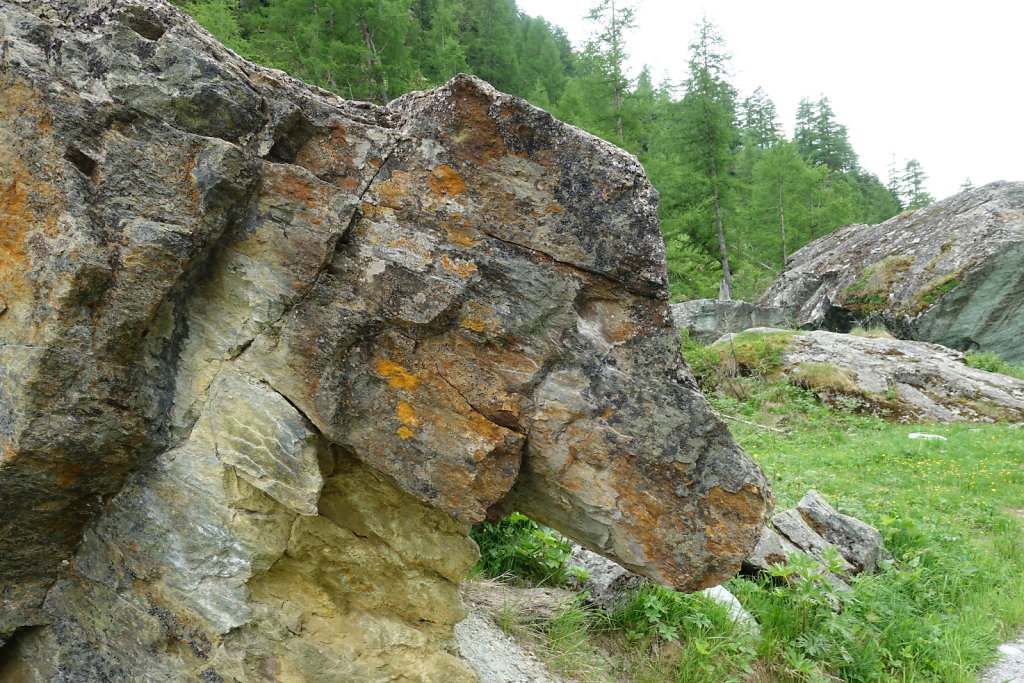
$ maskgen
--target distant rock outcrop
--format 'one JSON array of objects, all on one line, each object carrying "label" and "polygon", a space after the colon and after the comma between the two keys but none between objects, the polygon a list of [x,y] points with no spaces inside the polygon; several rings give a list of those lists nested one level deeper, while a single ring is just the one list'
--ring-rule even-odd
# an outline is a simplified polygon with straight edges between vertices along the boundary
[{"label": "distant rock outcrop", "polygon": [[[891,338],[887,335],[843,334],[821,331],[791,332],[786,338],[787,330],[765,328],[750,330],[746,334],[770,333],[785,341],[778,370],[793,384],[806,388],[831,405],[879,415],[900,422],[1024,420],[1024,381],[967,366],[961,353],[939,345]],[[716,344],[725,345],[734,337],[730,335]]]},{"label": "distant rock outcrop", "polygon": [[1024,246],[1024,182],[996,182],[896,217],[876,226],[848,225],[808,245],[791,256],[784,271],[758,303],[785,310],[800,327],[824,328],[845,333],[853,324],[883,324],[897,337],[937,343],[955,349],[993,351],[1011,362],[1024,363]]},{"label": "distant rock outcrop", "polygon": [[158,0],[0,0],[0,564],[0,680],[474,680],[451,646],[452,626],[465,616],[457,586],[477,556],[468,525],[515,508],[656,580],[691,591],[715,584],[736,572],[772,506],[768,483],[697,390],[682,361],[670,317],[655,194],[635,158],[469,76],[381,107],[351,102],[239,59],[172,6]]},{"label": "distant rock outcrop", "polygon": [[702,344],[711,344],[724,334],[740,332],[754,327],[785,327],[790,322],[784,310],[749,304],[744,301],[708,299],[698,299],[670,305],[674,323],[678,329],[687,331],[689,338]]}]

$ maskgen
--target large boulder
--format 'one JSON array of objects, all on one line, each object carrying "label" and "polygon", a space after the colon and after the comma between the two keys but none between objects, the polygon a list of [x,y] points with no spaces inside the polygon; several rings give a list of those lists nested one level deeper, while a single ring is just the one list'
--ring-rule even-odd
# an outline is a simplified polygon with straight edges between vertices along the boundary
[{"label": "large boulder", "polygon": [[465,616],[457,586],[477,556],[469,525],[516,508],[657,581],[691,591],[717,583],[737,570],[772,505],[768,484],[696,389],[683,364],[668,309],[664,255],[656,218],[656,196],[635,158],[469,76],[381,107],[347,101],[236,57],[170,4],[151,0],[0,0],[0,508],[0,641],[9,637],[0,665],[2,680],[474,680],[451,644],[453,625]]},{"label": "large boulder", "polygon": [[1024,363],[1024,270],[1019,266],[1024,258],[1024,182],[997,182],[944,200],[918,210],[905,212],[879,225],[849,225],[815,241],[790,256],[786,268],[760,300],[761,305],[782,308],[801,326],[846,332],[855,324],[884,325],[898,337],[937,343],[955,349],[992,351],[1013,362]]},{"label": "large boulder", "polygon": [[1000,374],[972,368],[965,364],[963,354],[936,344],[895,339],[885,334],[844,334],[821,331],[799,332],[762,328],[723,338],[712,347],[727,349],[729,344],[770,334],[781,347],[777,371],[791,383],[814,392],[822,401],[834,406],[874,414],[899,422],[1024,420],[1024,381]]}]

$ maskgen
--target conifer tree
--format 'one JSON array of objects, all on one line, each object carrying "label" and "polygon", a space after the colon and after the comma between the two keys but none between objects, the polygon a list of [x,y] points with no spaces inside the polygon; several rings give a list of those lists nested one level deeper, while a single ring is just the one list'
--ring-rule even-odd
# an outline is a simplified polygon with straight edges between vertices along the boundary
[{"label": "conifer tree", "polygon": [[689,76],[685,84],[686,92],[680,104],[680,137],[683,155],[681,161],[688,170],[693,189],[690,194],[690,233],[702,238],[712,237],[722,271],[719,298],[732,299],[732,279],[727,238],[727,215],[732,199],[732,186],[729,175],[735,160],[734,150],[738,135],[736,124],[736,91],[728,81],[728,55],[725,51],[723,38],[705,17],[698,26],[698,38],[690,45]]},{"label": "conifer tree", "polygon": [[635,8],[625,0],[601,0],[590,11],[586,17],[595,25],[595,34],[585,49],[594,74],[600,81],[611,100],[614,119],[614,130],[621,145],[625,140],[622,111],[624,98],[631,83],[625,72],[625,64],[628,57],[625,42],[627,32],[635,28]]}]

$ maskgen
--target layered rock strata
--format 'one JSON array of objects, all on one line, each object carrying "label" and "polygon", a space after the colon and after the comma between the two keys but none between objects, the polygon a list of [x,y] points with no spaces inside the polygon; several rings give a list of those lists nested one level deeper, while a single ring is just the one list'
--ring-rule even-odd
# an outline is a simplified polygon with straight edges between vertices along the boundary
[{"label": "layered rock strata", "polygon": [[791,256],[784,270],[758,303],[782,309],[800,326],[846,332],[855,324],[884,325],[897,337],[935,343],[963,351],[978,349],[994,352],[1015,363],[1024,362],[1024,346],[1019,341],[1024,331],[1024,271],[1020,267],[1024,254],[1024,182],[997,182],[957,195],[918,210],[906,212],[879,225],[849,225],[811,243]]},{"label": "layered rock strata", "polygon": [[1,677],[5,680],[251,680],[470,681],[475,676],[453,649],[451,627],[465,615],[456,587],[476,557],[468,525],[515,508],[651,578],[689,591],[715,584],[736,572],[772,505],[767,482],[700,395],[681,361],[667,303],[663,249],[655,215],[656,195],[633,157],[471,77],[460,76],[441,88],[400,98],[385,108],[350,102],[239,59],[167,3],[136,0],[0,0],[0,537]]}]

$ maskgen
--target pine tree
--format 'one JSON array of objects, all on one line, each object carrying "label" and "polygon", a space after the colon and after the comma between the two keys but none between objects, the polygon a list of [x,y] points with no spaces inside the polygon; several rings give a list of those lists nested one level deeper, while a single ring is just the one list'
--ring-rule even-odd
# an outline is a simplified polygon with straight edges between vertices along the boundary
[{"label": "pine tree", "polygon": [[739,108],[739,117],[742,133],[743,147],[751,146],[766,149],[774,145],[783,138],[775,104],[759,86],[751,95],[744,99]]},{"label": "pine tree", "polygon": [[463,40],[466,50],[466,59],[472,73],[487,81],[502,91],[522,94],[534,84],[521,82],[515,47],[520,34],[519,25],[520,18],[515,0],[471,0],[466,3],[461,25]]},{"label": "pine tree", "polygon": [[411,8],[417,27],[418,36],[413,52],[413,57],[419,77],[416,87],[423,88],[439,85],[459,73],[469,70],[466,60],[465,48],[461,42],[458,19],[465,12],[462,3],[457,0],[414,0]]},{"label": "pine tree", "polygon": [[918,209],[933,203],[934,199],[926,190],[924,186],[927,176],[919,162],[915,159],[911,159],[905,164],[901,185],[902,195],[906,209]]},{"label": "pine tree", "polygon": [[625,72],[625,63],[628,58],[625,42],[626,33],[635,27],[635,8],[625,0],[602,0],[591,9],[587,17],[595,26],[595,34],[585,49],[594,73],[611,99],[614,118],[614,129],[620,145],[625,142],[622,111],[624,97],[630,85],[630,81]]},{"label": "pine tree", "polygon": [[834,112],[827,97],[822,96],[815,104],[806,99],[802,99],[798,107],[796,127],[794,138],[802,155],[811,163],[824,165],[834,172],[847,172],[856,170],[858,166],[856,156],[849,141],[847,128],[836,121]]},{"label": "pine tree", "polygon": [[729,175],[735,160],[734,150],[738,136],[736,124],[736,91],[728,81],[728,56],[724,48],[724,40],[706,17],[698,26],[698,37],[690,46],[689,76],[685,84],[686,92],[680,106],[680,135],[683,157],[681,161],[688,171],[693,184],[689,213],[690,233],[700,239],[713,238],[722,273],[719,295],[722,299],[732,299],[732,278],[727,238],[727,213],[732,200],[732,186]]}]

